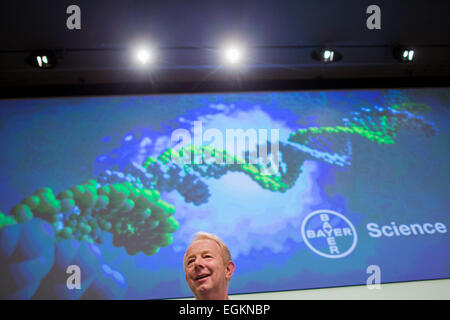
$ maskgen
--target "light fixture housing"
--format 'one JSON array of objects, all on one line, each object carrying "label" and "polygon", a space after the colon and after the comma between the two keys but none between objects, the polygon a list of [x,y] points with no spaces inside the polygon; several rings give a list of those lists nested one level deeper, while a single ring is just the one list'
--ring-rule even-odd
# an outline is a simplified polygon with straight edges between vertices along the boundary
[{"label": "light fixture housing", "polygon": [[324,63],[329,63],[336,62],[342,59],[342,55],[334,49],[327,47],[323,48],[322,48],[315,50],[312,54],[312,58],[315,60],[320,61]]},{"label": "light fixture housing", "polygon": [[35,51],[30,54],[27,58],[27,63],[32,66],[41,69],[49,69],[54,68],[57,63],[57,59],[56,56],[53,51],[49,50],[42,50],[38,51]]}]

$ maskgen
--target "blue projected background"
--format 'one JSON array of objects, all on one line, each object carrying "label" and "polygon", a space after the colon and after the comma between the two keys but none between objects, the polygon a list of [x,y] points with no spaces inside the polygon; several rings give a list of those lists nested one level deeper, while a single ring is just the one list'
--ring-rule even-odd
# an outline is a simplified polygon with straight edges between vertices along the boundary
[{"label": "blue projected background", "polygon": [[[148,299],[192,296],[184,280],[183,255],[195,232],[206,231],[219,235],[229,246],[237,269],[230,283],[230,294],[366,284],[368,265],[380,266],[382,283],[450,277],[449,194],[450,174],[449,169],[450,89],[430,89],[169,95],[0,100],[0,139],[2,150],[0,161],[0,256],[1,298],[5,299]],[[226,134],[227,129],[259,132],[257,143],[248,139],[246,154],[239,158],[224,142],[221,149],[205,133]],[[66,285],[69,265],[79,266],[81,271],[81,289],[69,290]],[[170,139],[176,129],[184,129],[193,136],[192,147]],[[189,151],[203,163],[189,164],[184,157]],[[234,164],[218,163],[218,154],[238,162]],[[269,152],[266,158],[255,152],[265,146]],[[275,162],[279,170],[272,170]]]}]

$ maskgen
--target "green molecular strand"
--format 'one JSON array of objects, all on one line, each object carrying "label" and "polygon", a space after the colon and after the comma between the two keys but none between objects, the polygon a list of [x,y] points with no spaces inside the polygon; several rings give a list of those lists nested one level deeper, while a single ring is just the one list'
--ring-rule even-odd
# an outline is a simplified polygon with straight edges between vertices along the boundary
[{"label": "green molecular strand", "polygon": [[147,168],[152,165],[177,165],[181,167],[185,174],[189,174],[196,170],[202,173],[199,168],[203,166],[215,167],[224,166],[229,170],[241,172],[247,175],[259,184],[262,188],[282,192],[287,190],[290,186],[282,182],[282,177],[274,174],[268,174],[262,166],[258,164],[248,164],[242,159],[229,153],[225,150],[217,149],[210,146],[201,146],[197,147],[192,145],[188,145],[177,151],[171,148],[169,148],[165,151],[156,159],[152,157],[147,158],[142,167]]},{"label": "green molecular strand", "polygon": [[8,215],[7,215],[0,211],[0,229],[7,226],[12,225],[17,223],[17,221],[12,217]]},{"label": "green molecular strand", "polygon": [[405,103],[401,103],[398,105],[396,104],[392,105],[392,108],[401,111],[405,110],[412,113],[416,113],[429,112],[432,110],[431,107],[425,104],[412,102],[403,102]]},{"label": "green molecular strand", "polygon": [[349,126],[323,127],[312,127],[304,129],[300,129],[296,132],[290,134],[288,141],[296,143],[304,144],[306,139],[308,135],[318,135],[327,133],[336,134],[357,134],[371,141],[380,144],[393,144],[394,142],[393,137],[385,132],[387,131],[373,131],[363,126],[358,126],[353,124]]},{"label": "green molecular strand", "polygon": [[15,220],[19,223],[21,223],[32,219],[33,217],[33,213],[29,206],[28,206],[24,204],[19,204],[15,206],[10,210],[10,216],[14,217]]},{"label": "green molecular strand", "polygon": [[157,253],[161,247],[169,246],[173,240],[173,234],[180,226],[174,216],[175,210],[174,206],[162,200],[158,191],[149,189],[140,189],[127,182],[101,186],[93,179],[83,184],[74,186],[59,193],[55,196],[51,188],[41,188],[11,209],[9,216],[0,212],[0,227],[23,222],[35,218],[41,218],[51,223],[55,230],[57,240],[68,239],[84,240],[92,243],[101,242],[99,232],[104,231],[113,233],[113,244],[118,247],[124,246],[129,255],[135,255],[142,252],[147,255],[152,255]]}]

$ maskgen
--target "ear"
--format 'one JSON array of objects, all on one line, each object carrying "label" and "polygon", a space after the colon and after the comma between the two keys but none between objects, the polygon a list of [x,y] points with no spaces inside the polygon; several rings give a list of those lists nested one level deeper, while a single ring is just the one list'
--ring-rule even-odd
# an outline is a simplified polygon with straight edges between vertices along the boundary
[{"label": "ear", "polygon": [[234,262],[230,260],[227,264],[226,267],[226,271],[225,276],[227,280],[230,280],[234,272],[235,268],[235,266]]}]

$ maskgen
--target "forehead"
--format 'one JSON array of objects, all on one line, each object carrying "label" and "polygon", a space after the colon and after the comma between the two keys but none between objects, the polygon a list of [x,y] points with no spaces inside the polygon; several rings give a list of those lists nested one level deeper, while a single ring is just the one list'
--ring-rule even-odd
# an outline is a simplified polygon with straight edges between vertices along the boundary
[{"label": "forehead", "polygon": [[220,253],[220,248],[218,244],[215,241],[207,239],[200,239],[202,240],[197,240],[193,242],[192,243],[189,247],[186,252],[186,256],[198,254],[203,252],[206,251],[214,253]]}]

